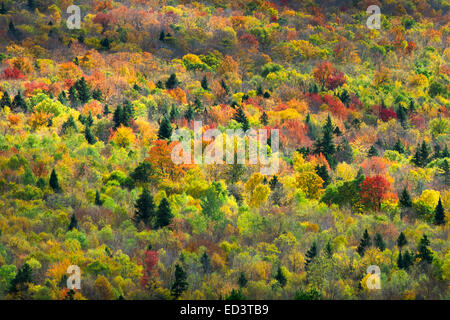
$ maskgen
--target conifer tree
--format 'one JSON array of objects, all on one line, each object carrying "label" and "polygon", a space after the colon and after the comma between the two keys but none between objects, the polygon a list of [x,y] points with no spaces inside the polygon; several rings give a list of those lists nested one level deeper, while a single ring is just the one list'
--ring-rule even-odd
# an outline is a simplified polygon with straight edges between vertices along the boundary
[{"label": "conifer tree", "polygon": [[242,272],[241,272],[239,277],[238,280],[238,284],[240,288],[242,288],[246,286],[248,282],[248,281],[244,273]]},{"label": "conifer tree", "polygon": [[328,171],[326,165],[317,165],[315,168],[315,170],[318,176],[321,177],[324,182],[323,181],[323,186],[324,188],[329,185],[331,179],[328,173]]},{"label": "conifer tree", "polygon": [[159,38],[160,39],[158,40],[163,42],[165,39],[165,34],[163,30],[160,32]]},{"label": "conifer tree", "polygon": [[394,144],[393,149],[394,150],[400,153],[401,154],[405,153],[405,149],[402,143],[399,138],[398,138],[396,143]]},{"label": "conifer tree", "polygon": [[78,226],[78,222],[76,217],[75,214],[72,214],[70,221],[70,223],[68,229],[70,231],[74,229],[78,229],[79,228]]},{"label": "conifer tree", "polygon": [[64,90],[58,95],[58,101],[65,105],[67,102],[68,101],[67,96]]},{"label": "conifer tree", "polygon": [[203,271],[205,274],[209,274],[211,271],[211,266],[210,259],[206,251],[205,251],[202,256],[200,260],[200,261],[202,265]]},{"label": "conifer tree", "polygon": [[15,96],[11,105],[14,110],[19,111],[19,110],[25,112],[28,110],[28,107],[25,101],[22,96],[20,91],[19,90],[16,96]]},{"label": "conifer tree", "polygon": [[287,279],[286,277],[282,271],[281,266],[278,266],[277,272],[274,278],[277,280],[281,287],[284,287],[287,283]]},{"label": "conifer tree", "polygon": [[187,278],[186,274],[182,267],[178,264],[176,264],[175,269],[175,280],[171,288],[171,294],[174,296],[175,300],[179,298],[182,294],[183,292],[187,290],[188,286],[188,284],[186,280]]},{"label": "conifer tree", "polygon": [[404,208],[411,208],[412,206],[412,201],[408,191],[407,192],[406,186],[402,191],[401,196],[400,194],[399,201],[400,205]]},{"label": "conifer tree", "polygon": [[378,151],[374,145],[372,145],[369,150],[368,153],[368,157],[372,157],[377,156],[379,155]]},{"label": "conifer tree", "polygon": [[138,199],[135,205],[135,214],[133,220],[137,223],[143,222],[147,227],[151,227],[155,216],[155,206],[153,198],[148,189],[144,188],[142,193]]},{"label": "conifer tree", "polygon": [[97,190],[96,189],[95,202],[94,200],[95,205],[100,206],[102,206],[103,202],[100,197],[100,192]]},{"label": "conifer tree", "polygon": [[95,142],[95,137],[91,131],[90,126],[86,126],[85,129],[85,137],[88,143],[90,144],[94,144]]},{"label": "conifer tree", "polygon": [[250,127],[249,123],[242,106],[239,106],[236,112],[233,117],[233,119],[242,124],[242,128],[244,132],[248,130]]},{"label": "conifer tree", "polygon": [[201,87],[205,90],[209,90],[209,85],[208,80],[205,74],[201,81]]},{"label": "conifer tree", "polygon": [[11,280],[8,292],[11,293],[17,293],[22,291],[26,291],[28,288],[28,284],[32,283],[33,279],[32,274],[32,270],[28,263],[25,263],[18,271],[14,278]]},{"label": "conifer tree", "polygon": [[117,107],[114,112],[113,117],[114,124],[114,128],[118,128],[122,123],[123,119],[123,110],[121,106],[117,106]]},{"label": "conifer tree", "polygon": [[179,82],[176,76],[176,74],[172,73],[166,82],[165,85],[167,89],[175,89],[179,84]]},{"label": "conifer tree", "polygon": [[186,111],[184,116],[187,121],[189,122],[193,120],[194,116],[194,110],[192,106],[192,105],[189,104],[189,105]]},{"label": "conifer tree", "polygon": [[364,255],[366,248],[370,246],[371,244],[371,242],[367,229],[365,229],[363,236],[361,239],[357,249],[357,253],[358,252],[360,256],[364,256]]},{"label": "conifer tree", "polygon": [[158,132],[158,139],[170,139],[172,135],[172,126],[170,121],[167,117],[163,117],[162,122],[161,120],[160,126]]},{"label": "conifer tree", "polygon": [[177,108],[175,104],[173,104],[171,109],[170,112],[170,121],[173,122],[177,117],[179,113]]},{"label": "conifer tree", "polygon": [[397,261],[397,265],[399,269],[403,269],[405,268],[404,263],[404,261],[403,256],[401,251],[400,250],[399,255]]},{"label": "conifer tree", "polygon": [[417,257],[420,258],[421,262],[431,264],[431,263],[433,259],[431,250],[427,247],[431,244],[430,243],[426,235],[423,235],[423,236],[420,241],[417,249],[418,251]]},{"label": "conifer tree", "polygon": [[91,93],[88,85],[84,77],[76,81],[75,86],[75,87],[77,91],[79,100],[83,103],[84,103],[88,102],[91,97]]},{"label": "conifer tree", "polygon": [[312,246],[310,248],[306,253],[305,255],[306,257],[305,269],[308,270],[309,265],[312,263],[314,259],[317,255],[317,247],[316,242],[313,242]]},{"label": "conifer tree", "polygon": [[268,116],[266,112],[264,111],[260,117],[260,121],[262,125],[267,126],[268,122]]},{"label": "conifer tree", "polygon": [[328,241],[325,248],[325,252],[327,257],[330,258],[332,257],[333,253],[333,251],[330,241]]},{"label": "conifer tree", "polygon": [[0,8],[0,14],[3,15],[7,13],[7,10],[6,10],[4,2],[2,2]]},{"label": "conifer tree", "polygon": [[7,106],[7,107],[11,107],[11,102],[10,97],[8,91],[4,91],[3,94],[3,95],[0,101],[0,107],[3,108]]},{"label": "conifer tree", "polygon": [[445,223],[445,214],[441,199],[440,197],[437,205],[435,208],[434,223],[437,225],[444,225]]},{"label": "conifer tree", "polygon": [[322,127],[322,138],[316,141],[315,148],[315,153],[317,154],[322,153],[326,158],[331,167],[334,168],[336,164],[336,160],[334,156],[336,152],[336,149],[333,138],[333,133],[334,129],[332,124],[330,115],[328,115],[326,124]]},{"label": "conifer tree", "polygon": [[163,198],[160,203],[158,207],[158,209],[156,213],[156,220],[155,227],[158,228],[162,228],[169,225],[171,223],[173,216],[172,211],[171,213],[170,205],[167,199]]},{"label": "conifer tree", "polygon": [[408,243],[407,240],[407,239],[403,232],[402,231],[397,239],[397,246],[399,247],[400,251],[401,251],[404,246]]},{"label": "conifer tree", "polygon": [[380,249],[380,251],[384,251],[386,248],[386,246],[381,234],[379,233],[377,233],[374,238],[374,243],[376,247]]},{"label": "conifer tree", "polygon": [[52,189],[56,192],[61,192],[61,188],[59,184],[58,177],[55,170],[53,169],[50,176],[49,184]]},{"label": "conifer tree", "polygon": [[103,102],[103,98],[101,90],[97,88],[92,91],[92,98],[96,100],[101,102],[102,100]]}]

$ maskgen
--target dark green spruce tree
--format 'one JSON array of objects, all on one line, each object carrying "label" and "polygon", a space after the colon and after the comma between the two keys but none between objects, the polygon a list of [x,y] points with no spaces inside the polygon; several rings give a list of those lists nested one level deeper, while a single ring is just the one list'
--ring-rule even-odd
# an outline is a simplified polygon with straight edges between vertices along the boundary
[{"label": "dark green spruce tree", "polygon": [[135,205],[135,214],[133,219],[135,223],[143,222],[145,226],[152,228],[154,218],[156,214],[155,211],[155,206],[152,195],[150,193],[147,188],[144,188],[142,193],[138,199]]},{"label": "dark green spruce tree", "polygon": [[171,211],[169,201],[165,198],[163,198],[160,203],[158,207],[158,209],[156,213],[156,217],[155,228],[159,229],[169,225],[173,219],[173,215]]},{"label": "dark green spruce tree", "polygon": [[442,204],[441,198],[440,197],[437,206],[435,207],[434,222],[437,225],[444,225],[445,223],[445,215],[444,208]]},{"label": "dark green spruce tree", "polygon": [[175,300],[176,300],[187,290],[188,286],[187,280],[187,276],[185,272],[182,267],[178,264],[176,264],[175,269],[175,280],[171,288],[171,293]]},{"label": "dark green spruce tree", "polygon": [[159,129],[157,135],[158,133],[158,139],[165,139],[167,140],[171,138],[172,134],[172,126],[170,121],[167,117],[163,117],[162,121],[161,121]]},{"label": "dark green spruce tree", "polygon": [[69,225],[68,230],[70,231],[74,229],[78,229],[79,228],[78,226],[78,222],[76,217],[75,214],[72,214]]},{"label": "dark green spruce tree", "polygon": [[58,178],[58,177],[55,170],[53,169],[50,176],[49,183],[50,187],[56,192],[61,192],[62,190],[59,183]]}]

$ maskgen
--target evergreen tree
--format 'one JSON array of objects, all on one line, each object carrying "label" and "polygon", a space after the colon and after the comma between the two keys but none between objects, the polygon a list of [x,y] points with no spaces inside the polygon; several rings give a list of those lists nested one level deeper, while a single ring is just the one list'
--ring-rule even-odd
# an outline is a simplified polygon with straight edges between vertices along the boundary
[{"label": "evergreen tree", "polygon": [[386,248],[386,246],[381,234],[379,233],[377,233],[374,238],[374,243],[376,247],[380,249],[380,251],[384,251]]},{"label": "evergreen tree", "polygon": [[206,251],[205,251],[202,256],[200,260],[200,261],[202,265],[203,271],[205,274],[209,274],[211,271],[211,266],[210,259]]},{"label": "evergreen tree", "polygon": [[158,228],[162,228],[169,225],[171,222],[173,217],[168,200],[165,198],[163,198],[160,203],[158,207],[158,209],[156,213],[156,220],[155,227]]},{"label": "evergreen tree", "polygon": [[372,157],[377,156],[379,155],[378,151],[374,145],[372,145],[369,150],[368,153],[368,157]]},{"label": "evergreen tree", "polygon": [[64,122],[61,129],[61,134],[63,134],[63,135],[70,132],[72,130],[76,132],[78,132],[78,128],[74,119],[72,115],[70,115],[67,121]]},{"label": "evergreen tree", "polygon": [[2,2],[1,5],[0,10],[0,14],[3,15],[7,13],[7,10],[6,10],[4,2]]},{"label": "evergreen tree", "polygon": [[7,106],[7,107],[11,107],[11,102],[9,94],[6,90],[5,92],[4,90],[3,95],[0,101],[0,107],[3,108]]},{"label": "evergreen tree", "polygon": [[209,85],[208,80],[205,74],[201,81],[201,87],[205,90],[209,90]]},{"label": "evergreen tree", "polygon": [[186,274],[182,267],[178,264],[176,264],[175,269],[175,280],[171,288],[171,294],[174,296],[175,300],[179,298],[182,294],[183,292],[187,290],[188,286],[188,284],[186,280],[187,278]]},{"label": "evergreen tree", "polygon": [[329,258],[331,258],[333,254],[333,251],[330,241],[328,241],[326,246],[325,249],[326,256]]},{"label": "evergreen tree", "polygon": [[78,229],[79,228],[78,226],[78,222],[76,218],[75,214],[72,214],[70,221],[70,223],[68,229],[70,231],[74,229]]},{"label": "evergreen tree", "polygon": [[76,90],[75,86],[71,86],[69,89],[69,99],[71,103],[72,106],[76,106],[78,103],[79,102],[77,90]]},{"label": "evergreen tree", "polygon": [[184,116],[187,121],[189,122],[193,120],[194,116],[194,110],[192,106],[192,105],[189,104],[188,109],[186,111]]},{"label": "evergreen tree", "polygon": [[399,269],[405,269],[403,256],[401,251],[400,250],[399,255],[397,261],[397,265]]},{"label": "evergreen tree", "polygon": [[165,34],[163,30],[160,32],[159,39],[159,41],[163,42],[165,39]]},{"label": "evergreen tree", "polygon": [[61,192],[61,188],[59,184],[58,178],[55,170],[53,169],[50,176],[49,184],[52,189],[56,192]]},{"label": "evergreen tree", "polygon": [[28,284],[32,283],[33,279],[32,278],[32,270],[30,266],[26,263],[18,270],[18,271],[16,275],[11,281],[9,289],[9,293],[17,293],[22,291],[26,291],[28,288]]},{"label": "evergreen tree", "polygon": [[317,165],[315,168],[315,170],[318,176],[321,177],[324,182],[323,185],[324,188],[330,184],[330,181],[331,179],[328,173],[328,171],[326,165]]},{"label": "evergreen tree", "polygon": [[103,98],[101,90],[97,88],[92,91],[92,98],[96,100],[101,102],[102,100],[103,102]]},{"label": "evergreen tree", "polygon": [[121,106],[117,106],[117,107],[114,112],[113,117],[114,124],[114,128],[118,128],[122,123],[123,119],[123,110]]},{"label": "evergreen tree", "polygon": [[440,197],[437,205],[435,208],[434,223],[437,225],[444,225],[445,223],[445,214],[441,199]]},{"label": "evergreen tree", "polygon": [[239,301],[248,299],[243,295],[243,294],[241,289],[238,290],[232,289],[231,293],[225,299],[225,300],[234,301]]},{"label": "evergreen tree", "polygon": [[158,139],[170,139],[172,135],[172,128],[170,120],[167,117],[163,117],[162,122],[161,120],[160,126],[158,132]]},{"label": "evergreen tree", "polygon": [[173,104],[170,112],[170,121],[173,122],[177,117],[179,113],[179,112],[175,104]]},{"label": "evergreen tree", "polygon": [[230,90],[228,86],[222,78],[221,83],[221,85],[224,90],[227,96],[230,92]]},{"label": "evergreen tree", "polygon": [[397,113],[397,118],[400,122],[403,128],[406,128],[407,126],[407,113],[404,107],[402,106],[400,106],[397,110],[396,115]]},{"label": "evergreen tree", "polygon": [[402,192],[399,198],[399,202],[401,206],[401,207],[406,208],[411,208],[412,206],[412,201],[408,191],[407,191],[406,187],[405,187]]},{"label": "evergreen tree", "polygon": [[405,153],[405,149],[402,143],[399,138],[398,138],[396,143],[394,145],[392,149],[395,151],[400,152],[398,153],[403,154]]},{"label": "evergreen tree", "polygon": [[357,249],[357,251],[361,257],[364,256],[364,255],[366,248],[370,246],[371,244],[371,242],[367,229],[365,229],[363,236],[361,239]]},{"label": "evergreen tree", "polygon": [[94,144],[95,142],[95,137],[91,131],[90,126],[86,126],[85,129],[85,137],[88,143],[90,144]]},{"label": "evergreen tree", "polygon": [[407,239],[403,232],[402,231],[397,239],[397,246],[399,247],[400,251],[401,251],[404,246],[408,243],[407,240]]},{"label": "evergreen tree", "polygon": [[418,251],[417,257],[420,258],[421,262],[425,262],[429,264],[431,264],[431,263],[433,259],[431,250],[427,247],[431,244],[430,243],[426,235],[423,235],[423,236],[420,241],[417,249]]},{"label": "evergreen tree", "polygon": [[96,206],[102,206],[103,202],[100,197],[100,193],[97,189],[96,191],[95,200],[95,202],[94,202]]},{"label": "evergreen tree", "polygon": [[444,159],[441,169],[443,170],[443,172],[442,174],[444,178],[444,183],[446,186],[450,185],[450,171],[449,164],[447,160],[448,159]]},{"label": "evergreen tree", "polygon": [[420,146],[419,144],[414,155],[412,161],[415,165],[420,167],[424,167],[428,164],[429,160],[430,151],[428,146],[426,142],[424,140]]},{"label": "evergreen tree", "polygon": [[152,195],[150,193],[145,187],[142,193],[138,199],[135,205],[135,214],[133,219],[136,224],[142,222],[148,227],[152,227],[153,220],[155,216],[155,206]]},{"label": "evergreen tree", "polygon": [[282,271],[281,266],[278,266],[277,272],[274,278],[277,280],[281,287],[284,287],[287,283],[287,279],[285,275],[284,275]]},{"label": "evergreen tree", "polygon": [[33,11],[36,9],[36,4],[35,0],[27,0],[27,5],[30,10]]},{"label": "evergreen tree", "polygon": [[19,90],[16,96],[15,96],[11,105],[14,110],[19,111],[19,110],[25,112],[28,110],[28,107],[25,101],[22,96],[20,91]]},{"label": "evergreen tree", "polygon": [[264,111],[260,117],[260,121],[262,125],[267,126],[268,122],[268,116],[266,112]]},{"label": "evergreen tree", "polygon": [[308,270],[310,264],[312,263],[314,259],[317,255],[317,247],[316,242],[313,242],[312,246],[310,248],[306,253],[306,258],[305,269]]},{"label": "evergreen tree", "polygon": [[167,89],[175,89],[179,84],[179,82],[176,76],[176,74],[172,73],[166,82],[165,85]]},{"label": "evergreen tree", "polygon": [[242,106],[239,106],[236,112],[233,117],[233,119],[242,124],[242,128],[245,133],[250,127],[249,123]]},{"label": "evergreen tree", "polygon": [[108,116],[111,112],[110,112],[108,104],[105,104],[103,114],[104,116]]},{"label": "evergreen tree", "polygon": [[450,157],[450,153],[449,152],[447,144],[441,154],[442,159],[443,158],[447,158]]},{"label": "evergreen tree", "polygon": [[248,281],[244,273],[242,272],[241,272],[239,277],[238,280],[238,284],[240,288],[244,288],[247,285]]},{"label": "evergreen tree", "polygon": [[315,153],[317,154],[322,153],[326,158],[331,167],[334,168],[336,164],[336,160],[334,156],[336,152],[336,148],[333,139],[333,133],[334,129],[332,124],[330,115],[328,115],[326,124],[322,127],[322,138],[317,141],[315,147]]},{"label": "evergreen tree", "polygon": [[58,95],[58,101],[65,105],[68,101],[67,96],[64,90]]},{"label": "evergreen tree", "polygon": [[88,85],[84,77],[76,81],[75,86],[75,87],[77,91],[79,100],[83,103],[84,103],[88,102],[91,97],[91,93]]},{"label": "evergreen tree", "polygon": [[403,268],[406,270],[410,269],[409,268],[413,263],[413,256],[410,252],[409,250],[405,250],[404,254],[403,255]]}]

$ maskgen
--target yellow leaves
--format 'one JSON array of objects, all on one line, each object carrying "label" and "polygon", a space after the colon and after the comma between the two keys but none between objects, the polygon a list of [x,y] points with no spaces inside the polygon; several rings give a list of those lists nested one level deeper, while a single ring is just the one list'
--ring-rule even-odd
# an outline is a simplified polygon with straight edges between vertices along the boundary
[{"label": "yellow leaves", "polygon": [[59,283],[60,279],[61,280],[64,275],[67,275],[67,268],[72,264],[68,258],[64,259],[64,260],[57,262],[50,266],[48,270],[47,271],[47,276]]},{"label": "yellow leaves", "polygon": [[319,226],[317,224],[308,222],[309,221],[306,221],[301,223],[302,226],[305,227],[307,232],[315,232],[315,233],[319,232]]},{"label": "yellow leaves", "polygon": [[341,162],[343,163],[339,163],[336,168],[336,177],[340,180],[347,181],[352,180],[356,177],[357,171],[357,170],[350,165],[345,162]]},{"label": "yellow leaves", "polygon": [[125,148],[134,143],[136,139],[132,129],[128,127],[123,127],[125,126],[121,125],[114,134],[113,138],[112,138],[115,144],[120,147]]},{"label": "yellow leaves", "polygon": [[322,187],[324,180],[315,173],[310,171],[311,172],[302,172],[296,176],[297,188],[301,189],[309,199],[318,199],[323,191]]},{"label": "yellow leaves", "polygon": [[314,171],[314,168],[312,164],[308,162],[307,163],[303,157],[303,155],[298,152],[294,152],[293,157],[293,163],[294,169],[295,171],[300,173],[305,172]]},{"label": "yellow leaves", "polygon": [[112,287],[107,278],[101,275],[99,276],[98,276],[94,283],[94,288],[99,299],[104,300],[110,300],[114,298],[114,292]]},{"label": "yellow leaves", "polygon": [[139,119],[135,121],[138,127],[139,132],[141,136],[141,139],[144,145],[147,146],[151,145],[152,141],[156,140],[157,138],[157,129],[151,125],[151,124],[146,121],[142,119]]},{"label": "yellow leaves", "polygon": [[435,208],[438,203],[440,194],[439,191],[431,190],[427,189],[423,191],[421,195],[417,200],[421,201],[426,204],[432,208]]},{"label": "yellow leaves", "polygon": [[29,121],[29,125],[35,130],[42,126],[46,125],[51,117],[49,114],[43,111],[39,111],[41,112],[35,112],[30,115]]},{"label": "yellow leaves", "polygon": [[178,87],[176,88],[171,90],[167,90],[167,93],[174,99],[178,102],[182,104],[187,104],[187,101],[186,94],[183,89],[182,89]]},{"label": "yellow leaves", "polygon": [[256,208],[260,207],[267,199],[270,193],[270,189],[267,185],[261,184],[264,178],[265,177],[258,172],[252,175],[245,185],[245,189],[249,194],[250,202],[249,200],[249,205]]},{"label": "yellow leaves", "polygon": [[58,72],[58,78],[61,80],[69,80],[76,79],[80,78],[83,74],[83,73],[79,67],[72,62],[66,62],[68,63],[63,63],[59,65]]},{"label": "yellow leaves", "polygon": [[320,57],[325,57],[326,55],[326,50],[320,49],[321,48],[315,46],[309,42],[305,40],[293,40],[289,42],[289,43],[290,48],[296,53],[294,54],[300,55],[304,58],[306,59],[310,59]]}]

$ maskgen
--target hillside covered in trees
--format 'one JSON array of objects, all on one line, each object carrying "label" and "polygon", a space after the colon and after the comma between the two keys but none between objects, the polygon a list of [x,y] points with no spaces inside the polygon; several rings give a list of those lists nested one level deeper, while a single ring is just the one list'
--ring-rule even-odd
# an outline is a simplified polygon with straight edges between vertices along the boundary
[{"label": "hillside covered in trees", "polygon": [[[80,28],[68,28],[70,0],[0,0],[0,299],[349,299],[450,299],[450,248],[449,244],[450,184],[450,48],[449,2],[445,0],[355,0],[351,1],[179,0],[76,0],[81,13]],[[193,131],[194,121],[202,121],[203,130],[217,128],[226,140],[226,129],[279,129],[279,170],[273,175],[262,175],[258,164],[177,164],[172,161],[172,133],[180,127]],[[366,24],[369,5],[381,7],[381,28],[371,30]],[[69,289],[67,268],[73,265],[81,269],[81,289]],[[367,286],[369,265],[380,267],[380,289],[372,290]]]}]

